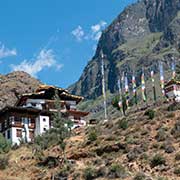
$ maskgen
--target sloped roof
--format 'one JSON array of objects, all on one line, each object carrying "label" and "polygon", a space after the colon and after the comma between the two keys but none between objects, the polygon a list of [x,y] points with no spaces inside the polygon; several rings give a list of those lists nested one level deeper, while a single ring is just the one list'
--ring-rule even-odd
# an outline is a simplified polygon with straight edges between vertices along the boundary
[{"label": "sloped roof", "polygon": [[20,105],[22,101],[26,100],[28,98],[42,99],[46,96],[45,100],[46,99],[48,99],[47,94],[51,94],[49,95],[52,96],[52,92],[56,90],[60,93],[59,94],[60,98],[62,98],[62,100],[73,100],[79,103],[80,101],[84,99],[82,96],[73,95],[71,94],[66,90],[62,88],[54,87],[56,86],[46,85],[40,85],[36,91],[37,92],[31,93],[27,93],[22,95],[20,99],[17,101],[16,106]]},{"label": "sloped roof", "polygon": [[66,92],[68,93],[69,92],[65,89],[58,87],[50,85],[41,84],[37,89],[36,92],[39,92],[45,90],[51,89],[55,89],[59,91]]}]

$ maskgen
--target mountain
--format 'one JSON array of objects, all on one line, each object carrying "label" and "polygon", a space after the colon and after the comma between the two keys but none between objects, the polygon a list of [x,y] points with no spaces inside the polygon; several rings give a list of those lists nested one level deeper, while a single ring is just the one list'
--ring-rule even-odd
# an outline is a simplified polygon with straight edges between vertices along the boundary
[{"label": "mountain", "polygon": [[18,98],[19,97],[24,93],[29,93],[35,91],[37,88],[41,83],[40,81],[33,78],[28,74],[24,72],[20,71],[15,71],[17,72],[13,72],[6,75],[0,75],[0,98],[0,109],[1,109],[7,105],[11,106],[14,105]]},{"label": "mountain", "polygon": [[133,71],[136,72],[138,85],[140,82],[140,76],[142,67],[144,67],[146,79],[147,77],[148,79],[150,70],[153,69],[157,74],[159,61],[163,61],[165,70],[168,70],[171,64],[173,57],[178,61],[180,46],[180,0],[142,0],[129,6],[104,30],[98,44],[94,57],[89,61],[80,78],[76,83],[69,87],[70,91],[74,94],[82,95],[88,99],[94,99],[102,95],[101,78],[101,57],[100,52],[103,51],[105,58],[105,66],[106,88],[112,93],[117,92],[117,81],[120,73],[124,72],[128,74],[129,81]]}]

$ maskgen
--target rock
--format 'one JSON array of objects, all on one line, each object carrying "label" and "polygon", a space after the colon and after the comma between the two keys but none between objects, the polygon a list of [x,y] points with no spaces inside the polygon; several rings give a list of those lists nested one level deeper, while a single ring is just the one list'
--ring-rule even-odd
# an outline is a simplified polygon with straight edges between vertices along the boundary
[{"label": "rock", "polygon": [[39,80],[37,80],[26,73],[21,71],[17,71],[3,76],[2,74],[0,77],[0,97],[1,95],[0,104],[0,109],[1,109],[8,105],[11,106],[13,106],[21,95],[25,93],[29,93],[34,92],[41,83]]}]

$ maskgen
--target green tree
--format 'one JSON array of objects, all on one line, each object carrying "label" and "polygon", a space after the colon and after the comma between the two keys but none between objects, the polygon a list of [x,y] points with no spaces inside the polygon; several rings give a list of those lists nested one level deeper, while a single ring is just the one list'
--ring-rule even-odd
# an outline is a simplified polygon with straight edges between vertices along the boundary
[{"label": "green tree", "polygon": [[0,132],[0,153],[5,153],[9,152],[10,148],[11,150],[11,145],[10,141],[8,141]]},{"label": "green tree", "polygon": [[65,140],[66,138],[70,136],[70,129],[69,131],[70,125],[68,125],[69,122],[70,121],[62,117],[61,108],[61,101],[58,94],[58,91],[55,92],[54,100],[55,112],[53,112],[52,117],[53,121],[52,122],[52,126],[54,126],[45,133],[35,138],[35,144],[39,146],[42,149],[46,149],[54,145],[59,145],[59,146],[62,150],[64,154],[64,159],[66,159],[65,150],[66,145]]},{"label": "green tree", "polygon": [[[118,105],[120,97],[118,96],[116,96],[112,101],[112,105],[119,110],[120,110],[119,105]],[[126,99],[125,96],[122,96],[122,109],[124,116],[125,114],[125,113],[127,109]]]},{"label": "green tree", "polygon": [[66,148],[65,137],[66,139],[69,135],[70,137],[70,132],[68,128],[72,125],[71,124],[68,119],[66,119],[62,117],[61,108],[61,101],[59,97],[58,90],[55,91],[54,101],[54,105],[56,110],[57,111],[53,113],[53,128],[50,129],[49,132],[51,134],[57,135],[56,136],[57,143],[63,151],[64,155],[64,159],[66,157],[65,154],[65,146]]}]

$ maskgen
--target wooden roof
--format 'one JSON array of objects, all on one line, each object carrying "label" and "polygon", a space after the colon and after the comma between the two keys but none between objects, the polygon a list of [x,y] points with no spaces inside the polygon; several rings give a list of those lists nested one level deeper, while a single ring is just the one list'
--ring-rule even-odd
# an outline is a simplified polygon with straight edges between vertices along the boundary
[{"label": "wooden roof", "polygon": [[27,101],[25,100],[29,98],[34,99],[39,99],[52,100],[54,97],[56,89],[57,90],[59,94],[60,99],[63,100],[76,101],[78,104],[81,100],[85,99],[81,96],[73,95],[71,94],[66,90],[62,88],[54,87],[56,86],[44,85],[40,85],[36,91],[37,92],[31,93],[29,93],[23,94],[21,98],[17,101],[16,106],[17,106],[21,105],[23,101]]},{"label": "wooden roof", "polygon": [[69,92],[65,89],[54,86],[50,85],[41,84],[36,91],[37,92],[39,92],[44,91],[49,89],[53,89],[63,92],[67,92],[67,93]]},{"label": "wooden roof", "polygon": [[68,110],[68,113],[71,115],[79,115],[83,117],[88,115],[89,113],[90,112],[86,112],[74,110]]}]

